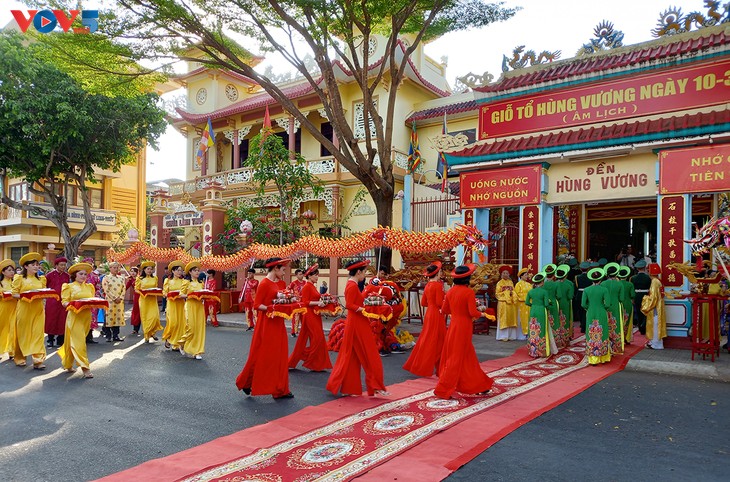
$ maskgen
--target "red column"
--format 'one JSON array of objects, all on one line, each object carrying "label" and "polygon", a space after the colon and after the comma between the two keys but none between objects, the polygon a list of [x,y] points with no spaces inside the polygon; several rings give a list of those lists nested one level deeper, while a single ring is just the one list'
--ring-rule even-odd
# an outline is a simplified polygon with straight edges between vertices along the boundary
[{"label": "red column", "polygon": [[291,115],[288,120],[289,120],[288,129],[288,148],[290,152],[290,158],[294,160],[295,148],[295,128],[294,119]]},{"label": "red column", "polygon": [[521,233],[522,251],[520,263],[520,268],[528,268],[534,274],[540,270],[539,255],[540,209],[538,206],[524,206],[522,209],[522,220]]},{"label": "red column", "polygon": [[684,263],[684,229],[686,213],[686,205],[684,196],[662,196],[659,201],[661,225],[658,244],[661,255],[659,262],[662,270],[661,282],[666,287],[678,287],[682,286],[684,279],[682,275],[674,269],[666,267],[672,263]]},{"label": "red column", "polygon": [[[44,249],[45,258],[51,266],[54,266],[55,259],[57,258],[60,252],[59,250],[51,249],[46,249],[45,251]],[[72,260],[69,260],[68,266],[73,265]]]}]

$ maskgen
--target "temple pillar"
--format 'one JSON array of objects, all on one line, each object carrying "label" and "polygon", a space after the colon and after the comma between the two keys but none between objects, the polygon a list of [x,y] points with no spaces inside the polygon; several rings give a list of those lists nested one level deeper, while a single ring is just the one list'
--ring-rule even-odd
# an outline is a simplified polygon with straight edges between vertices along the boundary
[{"label": "temple pillar", "polygon": [[240,162],[240,148],[239,133],[237,129],[234,129],[233,134],[233,169],[238,169],[241,167]]},{"label": "temple pillar", "polygon": [[[203,256],[210,255],[223,255],[223,248],[219,246],[214,246],[213,243],[224,230],[226,208],[223,206],[222,191],[226,188],[217,182],[211,182],[205,190],[205,197],[202,202],[201,209],[203,216],[203,225],[202,229],[203,237],[201,245]],[[215,277],[217,286],[222,289],[222,273],[217,272]]]},{"label": "temple pillar", "polygon": [[[169,212],[169,200],[171,196],[165,190],[157,190],[152,195],[153,206],[150,215],[150,246],[158,248],[170,248],[170,230],[164,227],[164,218]],[[161,286],[162,281],[161,277],[165,267],[169,263],[159,260],[156,264],[156,272]]]},{"label": "temple pillar", "polygon": [[[44,250],[43,252],[45,256],[46,261],[48,261],[51,266],[54,266],[55,260],[61,252],[60,250],[56,250],[55,247],[51,248],[54,245],[49,245],[49,248]],[[70,259],[68,264],[69,268],[72,263],[74,262]]]},{"label": "temple pillar", "polygon": [[[335,257],[330,257],[330,270],[328,283],[329,285],[329,293],[335,296],[339,295],[339,289],[338,285],[339,277],[339,258]],[[337,184],[332,187],[332,194],[333,198],[332,202],[333,210],[333,219],[338,223],[340,211],[339,206],[340,192],[340,188]]]}]

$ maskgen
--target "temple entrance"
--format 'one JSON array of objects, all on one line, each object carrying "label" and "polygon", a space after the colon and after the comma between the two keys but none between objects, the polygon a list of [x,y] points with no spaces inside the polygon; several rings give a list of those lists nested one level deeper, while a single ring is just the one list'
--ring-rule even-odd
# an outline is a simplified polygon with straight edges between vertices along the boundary
[{"label": "temple entrance", "polygon": [[657,207],[655,201],[638,201],[629,203],[602,203],[594,205],[586,206],[587,226],[587,250],[586,257],[594,260],[605,258],[609,261],[619,261],[621,255],[633,255],[636,260],[647,256],[655,260],[656,255],[657,229]]}]

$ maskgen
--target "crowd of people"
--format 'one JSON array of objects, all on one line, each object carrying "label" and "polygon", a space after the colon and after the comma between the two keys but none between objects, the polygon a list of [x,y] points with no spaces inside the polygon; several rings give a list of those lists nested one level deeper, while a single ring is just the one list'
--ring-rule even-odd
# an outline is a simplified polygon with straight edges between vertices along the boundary
[{"label": "crowd of people", "polygon": [[[213,296],[215,272],[201,273],[199,262],[172,261],[166,268],[161,290],[153,261],[145,261],[123,276],[119,263],[112,263],[100,281],[90,282],[95,270],[92,264],[80,261],[67,268],[67,259],[56,258],[55,268],[43,276],[39,275],[41,254],[31,252],[21,258],[18,273],[12,259],[0,262],[3,297],[0,303],[0,353],[8,352],[18,366],[25,366],[29,355],[36,370],[45,369],[46,347],[58,346],[63,368],[72,373],[79,366],[87,379],[92,377],[86,351],[97,306],[92,309],[69,310],[71,302],[103,297],[106,302],[103,333],[109,342],[123,341],[119,328],[125,325],[124,300],[126,290],[133,287],[132,334],[143,336],[146,343],[157,343],[159,332],[166,348],[200,360],[205,352],[206,319],[217,327],[217,306]],[[265,261],[266,276],[259,282],[249,268],[238,303],[246,314],[249,330],[254,330],[247,361],[236,381],[237,388],[250,395],[270,395],[276,398],[291,398],[287,372],[301,364],[311,371],[332,370],[326,388],[333,393],[354,396],[362,394],[361,373],[365,372],[365,385],[368,395],[387,395],[383,379],[383,340],[379,339],[393,328],[403,309],[397,285],[384,279],[388,274],[382,273],[368,284],[365,280],[368,261],[355,261],[346,266],[349,275],[344,294],[345,309],[344,334],[334,367],[330,360],[322,322],[322,308],[331,301],[320,287],[318,265],[294,271],[295,279],[287,286],[284,279],[290,260],[273,257]],[[573,259],[562,265],[549,264],[533,276],[527,268],[519,270],[514,284],[512,266],[501,266],[494,294],[497,301],[497,340],[525,340],[531,357],[547,357],[569,345],[574,335],[574,321],[586,336],[586,350],[590,365],[609,362],[612,355],[622,355],[625,345],[632,342],[634,324],[648,337],[647,347],[660,350],[666,333],[659,265],[635,261],[636,275],[629,266],[603,261],[578,263]],[[435,396],[449,399],[455,392],[478,394],[490,390],[492,380],[481,370],[471,339],[474,318],[479,318],[486,309],[468,286],[476,265],[457,266],[451,274],[455,286],[446,290],[442,276],[442,265],[436,261],[423,271],[427,282],[420,302],[425,310],[422,334],[402,368],[418,376],[438,376]],[[379,297],[394,284],[386,301],[394,310],[375,337],[365,299],[375,294]],[[302,307],[289,315],[277,309],[276,300],[284,291],[292,294]],[[157,297],[162,296],[167,320],[163,331]],[[24,298],[23,293],[47,293],[51,288],[59,298],[40,296]],[[288,354],[288,336],[299,336],[292,352]]]},{"label": "crowd of people", "polygon": [[200,360],[205,352],[205,327],[208,315],[217,326],[216,318],[215,283],[210,281],[216,273],[210,270],[201,277],[200,263],[194,261],[185,265],[179,261],[172,261],[167,268],[171,275],[165,279],[162,290],[158,289],[158,278],[154,275],[155,263],[147,260],[123,275],[121,264],[113,262],[103,274],[88,259],[69,265],[68,260],[62,257],[55,258],[53,269],[41,275],[42,256],[38,253],[29,253],[20,258],[17,268],[13,260],[7,259],[0,262],[2,297],[0,301],[0,355],[7,353],[17,366],[25,367],[29,356],[35,370],[45,370],[46,349],[56,346],[64,369],[73,374],[78,366],[86,378],[92,378],[87,352],[87,344],[97,343],[93,336],[94,329],[103,321],[102,335],[109,342],[124,342],[119,328],[126,325],[124,300],[127,289],[134,289],[133,305],[131,317],[132,335],[143,336],[148,344],[157,342],[161,327],[158,295],[165,299],[166,325],[162,336],[167,350],[177,350],[184,355]]},{"label": "crowd of people", "polygon": [[520,283],[526,283],[522,289],[511,288],[510,267],[504,267],[501,292],[497,295],[500,305],[498,339],[507,339],[511,327],[522,328],[515,339],[527,338],[529,354],[534,357],[550,356],[570,343],[574,335],[574,321],[579,324],[581,333],[585,334],[589,364],[594,365],[609,362],[612,355],[622,355],[626,345],[633,342],[634,327],[647,336],[646,348],[663,349],[663,340],[666,336],[663,287],[660,280],[661,270],[659,265],[640,259],[635,264],[635,274],[629,266],[602,259],[596,262],[586,261],[579,264],[573,259],[571,264],[549,264],[533,276],[525,270],[520,271]]}]

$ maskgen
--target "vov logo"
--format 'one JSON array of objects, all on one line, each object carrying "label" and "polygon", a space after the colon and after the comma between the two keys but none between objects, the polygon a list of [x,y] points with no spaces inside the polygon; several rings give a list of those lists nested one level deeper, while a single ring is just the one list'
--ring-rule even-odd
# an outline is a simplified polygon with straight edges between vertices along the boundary
[{"label": "vov logo", "polygon": [[10,10],[15,19],[21,31],[25,33],[32,23],[35,29],[40,33],[46,34],[51,32],[59,25],[64,32],[69,32],[75,19],[81,14],[81,28],[73,27],[73,33],[80,34],[95,33],[98,28],[98,21],[99,15],[98,10],[69,10],[68,15],[62,10],[27,10],[27,16],[22,10]]}]

